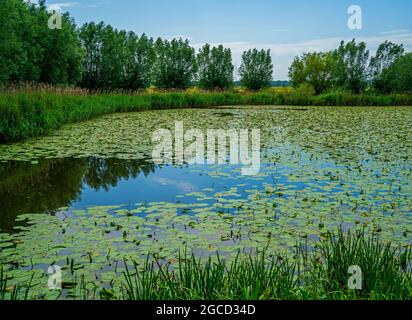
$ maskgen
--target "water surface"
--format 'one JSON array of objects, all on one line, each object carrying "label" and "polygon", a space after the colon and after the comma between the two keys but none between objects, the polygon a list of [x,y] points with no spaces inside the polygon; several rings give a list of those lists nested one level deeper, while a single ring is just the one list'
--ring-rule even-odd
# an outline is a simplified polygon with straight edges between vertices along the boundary
[{"label": "water surface", "polygon": [[[219,251],[228,259],[238,252],[267,248],[269,252],[290,251],[299,242],[316,240],[339,228],[364,230],[374,236],[405,246],[412,245],[412,107],[338,108],[245,107],[212,109],[156,111],[105,116],[95,120],[67,126],[46,137],[35,139],[22,143],[0,146],[0,262],[11,271],[15,282],[22,281],[34,272],[40,284],[47,282],[46,267],[53,264],[73,267],[91,281],[116,289],[125,257],[141,263],[149,251],[163,261],[173,263],[180,250],[190,249],[200,256],[207,256]],[[173,129],[176,121],[183,121],[185,129],[261,129],[262,168],[258,176],[241,176],[241,167],[233,165],[155,165],[151,159],[151,135],[159,128]],[[50,294],[40,285],[39,292]],[[73,271],[65,277],[73,277]]]}]

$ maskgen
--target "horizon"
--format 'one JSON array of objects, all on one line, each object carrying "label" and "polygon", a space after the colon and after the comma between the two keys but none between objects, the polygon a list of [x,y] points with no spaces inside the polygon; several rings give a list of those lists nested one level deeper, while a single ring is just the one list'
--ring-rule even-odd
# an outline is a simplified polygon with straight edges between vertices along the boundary
[{"label": "horizon", "polygon": [[[262,4],[258,7],[255,1],[235,0],[195,2],[188,0],[181,0],[177,3],[164,0],[143,1],[119,0],[115,2],[110,0],[72,0],[68,1],[58,0],[45,2],[51,10],[68,11],[78,26],[88,22],[103,22],[116,28],[134,32],[139,35],[145,33],[150,37],[170,39],[182,37],[188,39],[197,52],[206,42],[212,45],[221,44],[231,49],[235,68],[239,68],[242,52],[251,48],[270,49],[274,64],[273,80],[289,80],[288,69],[294,57],[305,52],[326,51],[337,48],[341,40],[349,41],[354,38],[367,44],[372,55],[379,45],[386,40],[404,45],[406,52],[412,52],[412,23],[408,16],[408,12],[412,12],[412,2],[405,0],[396,0],[391,2],[379,3],[369,0],[348,1],[340,0],[331,3],[325,0],[314,0],[310,2],[299,0],[293,0],[286,3],[278,0],[257,0]],[[348,8],[356,3],[362,10],[362,30],[349,30],[347,23],[350,16]],[[38,0],[29,0],[34,4]],[[235,81],[237,76],[235,71]]]}]

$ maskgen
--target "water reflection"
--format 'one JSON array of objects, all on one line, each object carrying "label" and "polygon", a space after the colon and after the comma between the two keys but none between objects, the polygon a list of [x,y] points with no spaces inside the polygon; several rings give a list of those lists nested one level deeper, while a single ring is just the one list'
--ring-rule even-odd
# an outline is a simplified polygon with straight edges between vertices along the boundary
[{"label": "water reflection", "polygon": [[136,179],[141,175],[145,177],[154,172],[156,168],[154,164],[144,160],[126,160],[93,158],[77,159],[64,158],[60,159],[43,160],[35,164],[24,162],[12,162],[0,163],[0,229],[7,232],[11,232],[14,225],[15,218],[21,213],[36,213],[40,212],[55,213],[59,208],[71,206],[81,203],[84,198],[83,193],[92,190],[96,192],[108,191],[112,188],[117,186],[123,180]]},{"label": "water reflection", "polygon": [[83,178],[83,183],[97,191],[103,189],[108,192],[110,188],[117,186],[120,180],[125,179],[136,179],[141,173],[146,177],[150,174],[155,172],[156,166],[152,163],[145,160],[126,160],[112,159],[90,158],[87,161],[87,169]]}]

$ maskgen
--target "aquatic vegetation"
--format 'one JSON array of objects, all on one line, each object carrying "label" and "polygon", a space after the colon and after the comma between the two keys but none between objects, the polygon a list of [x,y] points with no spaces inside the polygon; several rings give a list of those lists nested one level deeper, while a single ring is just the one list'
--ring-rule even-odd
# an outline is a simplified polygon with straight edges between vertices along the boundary
[{"label": "aquatic vegetation", "polygon": [[[304,109],[293,107],[223,107],[216,109],[182,109],[108,115],[92,121],[68,125],[48,136],[25,142],[0,146],[0,192],[7,200],[0,207],[11,214],[3,213],[0,217],[0,263],[9,276],[8,286],[20,285],[33,277],[33,296],[47,299],[82,295],[87,297],[118,298],[124,294],[123,275],[127,267],[147,268],[147,254],[172,271],[180,265],[179,255],[185,247],[208,265],[221,275],[221,259],[225,260],[227,270],[239,254],[253,254],[264,249],[269,258],[295,255],[297,243],[309,243],[309,252],[316,251],[332,263],[320,266],[317,272],[322,275],[321,287],[299,292],[301,298],[376,298],[393,299],[404,298],[405,278],[393,274],[399,263],[390,263],[392,256],[401,256],[412,244],[412,168],[411,164],[412,146],[412,110],[408,107],[313,107]],[[173,128],[175,120],[184,121],[185,127],[206,130],[210,128],[261,128],[262,152],[262,168],[260,174],[250,177],[242,176],[238,166],[186,166],[162,168],[151,164],[151,134],[159,128]],[[346,273],[343,254],[374,273],[382,261],[385,265],[381,285],[371,278],[364,294],[353,296],[338,290]],[[47,287],[47,268],[51,265],[61,265],[67,288],[60,292],[50,292]],[[363,232],[371,242],[351,240],[328,242],[337,228],[353,232]],[[125,199],[113,197],[120,183],[139,178],[143,191],[131,183]],[[32,193],[38,207],[23,206],[15,204]],[[97,206],[95,194],[102,191],[109,200],[104,206]],[[290,291],[289,297],[278,296],[274,287],[272,293],[264,298],[287,298],[298,293]],[[81,293],[68,284],[80,282],[80,274],[83,282]],[[398,251],[376,244],[377,240],[395,245]],[[181,281],[176,275],[168,274],[169,282]],[[160,187],[166,188],[171,193],[159,194]],[[242,270],[251,267],[239,261]],[[197,288],[192,297],[202,294]],[[102,297],[98,288],[106,288]],[[261,289],[249,293],[254,297]],[[156,199],[147,202],[149,194]],[[238,292],[234,296],[248,297]],[[169,288],[161,292],[165,297]],[[319,240],[324,245],[316,248]]]},{"label": "aquatic vegetation", "polygon": [[241,93],[236,90],[231,90],[223,92],[190,92],[164,92],[160,93],[140,92],[132,94],[119,93],[97,94],[88,94],[83,91],[70,89],[66,90],[50,89],[43,90],[4,91],[0,92],[0,143],[19,141],[29,138],[45,135],[59,128],[63,125],[92,119],[104,115],[119,112],[125,112],[164,109],[189,108],[200,108],[231,105],[235,106],[254,105],[261,105],[280,106],[284,105],[325,106],[412,106],[412,95],[383,95],[367,94],[357,95],[341,92],[334,92],[316,96],[294,89],[287,91],[280,91],[268,90],[256,93],[248,92]]},{"label": "aquatic vegetation", "polygon": [[23,288],[19,285],[15,285],[9,286],[8,280],[9,281],[8,275],[4,272],[3,267],[4,266],[0,266],[0,300],[27,300],[29,297],[29,293],[31,289],[32,282],[33,276],[32,277],[29,281],[25,283],[25,287]]},{"label": "aquatic vegetation", "polygon": [[[100,285],[91,279],[86,280],[82,269],[72,265],[73,271],[72,282],[63,282],[63,290],[51,295],[39,295],[39,287],[24,282],[20,283],[26,294],[19,299],[46,298],[55,299],[154,300],[274,300],[329,299],[410,300],[412,291],[412,278],[411,267],[412,251],[384,243],[374,237],[366,237],[363,232],[345,234],[341,231],[314,243],[309,247],[307,241],[296,244],[293,254],[269,254],[266,249],[245,253],[238,253],[232,261],[218,254],[208,258],[197,258],[195,254],[182,249],[174,263],[166,262],[153,255],[147,255],[142,263],[125,258],[123,272],[108,274],[108,279],[112,278],[110,287]],[[361,281],[362,289],[356,290],[349,288],[347,271],[354,263],[358,263],[360,268],[365,271]],[[18,299],[17,286],[7,289],[4,282],[5,277],[1,271],[0,299]]]},{"label": "aquatic vegetation", "polygon": [[352,236],[350,233],[347,237],[341,230],[336,237],[331,234],[328,241],[322,241],[317,246],[323,259],[327,262],[320,265],[320,269],[318,271],[322,276],[323,285],[326,291],[331,293],[331,295],[338,298],[342,297],[340,290],[347,282],[348,267],[355,265],[359,267],[362,272],[362,289],[357,292],[356,296],[363,298],[390,299],[403,299],[411,296],[412,272],[412,252],[410,247],[405,249],[393,247],[390,243],[384,243],[372,237],[368,239],[362,234]]},{"label": "aquatic vegetation", "polygon": [[[311,299],[362,299],[395,300],[410,299],[412,294],[412,274],[406,263],[411,263],[411,249],[404,250],[365,236],[362,232],[355,234],[345,234],[341,231],[336,235],[332,234],[327,238],[315,244],[315,251],[310,251],[302,244],[298,245],[293,256],[279,255],[270,255],[264,250],[251,255],[238,254],[235,260],[230,263],[218,256],[216,263],[210,258],[205,261],[186,254],[179,256],[179,265],[174,268],[147,260],[142,272],[136,264],[132,270],[126,269],[125,276],[126,280],[122,292],[122,298],[130,300],[204,300],[219,300],[223,299],[236,300],[288,300]],[[362,290],[351,290],[348,286],[348,268],[357,262],[366,275],[362,282],[363,286]],[[345,260],[336,259],[339,257]]]}]

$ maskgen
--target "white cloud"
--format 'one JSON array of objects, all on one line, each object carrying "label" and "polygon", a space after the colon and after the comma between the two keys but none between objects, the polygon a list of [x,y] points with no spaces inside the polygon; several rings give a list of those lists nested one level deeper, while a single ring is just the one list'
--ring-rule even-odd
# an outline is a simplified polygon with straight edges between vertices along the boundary
[{"label": "white cloud", "polygon": [[80,4],[77,2],[67,2],[65,3],[57,3],[51,4],[47,6],[47,10],[50,11],[62,12],[63,10],[63,8],[67,8],[74,7]]},{"label": "white cloud", "polygon": [[408,33],[411,31],[408,29],[397,29],[399,30],[394,30],[381,32],[378,34],[385,35],[391,35],[395,34],[395,35],[397,34]]},{"label": "white cloud", "polygon": [[[64,8],[69,8],[77,6],[87,7],[92,8],[96,8],[101,6],[106,5],[111,3],[111,0],[101,0],[99,1],[95,1],[91,4],[89,0],[89,3],[71,2],[63,2],[48,4],[47,6],[47,10],[49,11],[53,11],[62,12]],[[39,1],[40,0],[24,0],[25,2],[33,4],[38,5]]]},{"label": "white cloud", "polygon": [[154,177],[150,179],[156,183],[160,184],[164,186],[173,186],[180,190],[185,192],[189,192],[197,189],[194,185],[188,182],[181,181],[177,181],[165,178],[158,177]]}]

